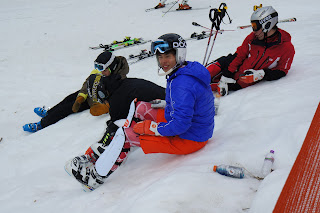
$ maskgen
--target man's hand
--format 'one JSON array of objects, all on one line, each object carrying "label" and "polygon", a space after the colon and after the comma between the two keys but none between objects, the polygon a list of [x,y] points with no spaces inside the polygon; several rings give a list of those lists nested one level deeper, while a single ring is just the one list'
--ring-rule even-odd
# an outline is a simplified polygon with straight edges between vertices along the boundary
[{"label": "man's hand", "polygon": [[75,101],[72,107],[72,111],[74,112],[78,112],[79,109],[81,104],[85,101],[84,97],[82,96],[78,96]]},{"label": "man's hand", "polygon": [[165,100],[157,99],[150,102],[151,103],[151,107],[154,108],[163,108],[163,110],[166,106],[166,101]]},{"label": "man's hand", "polygon": [[257,81],[262,80],[265,75],[265,74],[264,70],[258,70],[248,69],[250,70],[246,70],[242,76],[240,76],[239,80],[241,80],[241,81],[249,84],[250,83],[256,82]]},{"label": "man's hand", "polygon": [[217,89],[218,93],[222,96],[228,95],[228,84],[231,83],[236,83],[236,81],[234,79],[223,76],[222,76],[218,84],[218,88]]},{"label": "man's hand", "polygon": [[157,130],[158,124],[155,122],[150,120],[147,120],[139,122],[138,123],[134,125],[133,130],[136,133],[142,135],[151,135],[160,136],[160,134]]}]

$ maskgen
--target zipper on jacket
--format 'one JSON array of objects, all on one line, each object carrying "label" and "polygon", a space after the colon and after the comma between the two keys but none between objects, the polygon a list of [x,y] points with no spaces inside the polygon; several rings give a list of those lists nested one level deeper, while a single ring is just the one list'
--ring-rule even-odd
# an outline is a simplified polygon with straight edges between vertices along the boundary
[{"label": "zipper on jacket", "polygon": [[[259,55],[259,51],[260,53],[259,49],[256,55],[256,61],[258,59]],[[252,67],[254,62],[254,60],[251,64]]]},{"label": "zipper on jacket", "polygon": [[262,63],[261,64],[258,68],[259,69],[264,65],[262,64],[267,64],[269,60],[270,57],[268,56],[264,62]]},{"label": "zipper on jacket", "polygon": [[262,55],[255,65],[253,67],[254,70],[255,68],[256,65],[257,67],[257,65],[259,62],[263,57],[265,53],[267,48],[266,47]]}]

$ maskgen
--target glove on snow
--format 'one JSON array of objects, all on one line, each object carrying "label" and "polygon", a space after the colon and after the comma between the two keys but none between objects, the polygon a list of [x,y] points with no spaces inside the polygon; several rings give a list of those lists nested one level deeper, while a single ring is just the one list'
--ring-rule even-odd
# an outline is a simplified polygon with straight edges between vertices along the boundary
[{"label": "glove on snow", "polygon": [[155,122],[150,120],[147,120],[139,122],[138,123],[134,125],[133,130],[136,133],[142,135],[151,135],[160,136],[160,134],[157,129],[158,124]]},{"label": "glove on snow", "polygon": [[222,96],[228,95],[228,84],[231,83],[236,83],[236,81],[234,79],[223,76],[222,76],[217,86],[218,86],[217,89],[218,93]]},{"label": "glove on snow", "polygon": [[90,108],[90,113],[94,116],[100,116],[100,115],[108,113],[109,111],[110,106],[108,102],[105,103],[107,104],[103,104],[96,102],[98,103],[93,103],[93,104]]},{"label": "glove on snow", "polygon": [[242,82],[248,83],[252,83],[257,81],[262,80],[265,74],[264,70],[258,70],[248,69],[250,70],[246,70],[243,75],[239,78]]},{"label": "glove on snow", "polygon": [[166,106],[166,101],[165,100],[157,99],[150,102],[151,103],[151,107],[154,108],[163,108],[163,110]]},{"label": "glove on snow", "polygon": [[82,96],[78,96],[75,101],[72,107],[72,111],[74,112],[78,112],[79,109],[81,104],[85,101],[84,97]]}]

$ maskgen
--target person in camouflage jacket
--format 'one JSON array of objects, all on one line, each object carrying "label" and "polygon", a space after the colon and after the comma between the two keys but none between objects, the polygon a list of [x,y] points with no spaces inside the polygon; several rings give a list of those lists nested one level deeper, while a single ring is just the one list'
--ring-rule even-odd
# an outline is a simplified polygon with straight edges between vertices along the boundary
[{"label": "person in camouflage jacket", "polygon": [[[34,123],[30,123],[23,126],[24,131],[35,132],[39,130],[55,123],[71,114],[84,111],[85,110],[90,109],[90,113],[95,116],[98,116],[109,112],[109,103],[107,102],[102,103],[89,97],[87,91],[87,83],[88,77],[83,84],[81,89],[71,94],[66,97],[59,103],[53,107],[48,110],[40,107],[34,109],[35,113],[42,117],[41,121]],[[112,53],[107,51],[98,55],[98,56],[94,62],[95,68],[90,74],[99,74],[105,76],[111,76],[115,74],[120,75],[121,79],[125,79],[129,71],[129,66],[125,57],[120,56],[116,56]]]}]

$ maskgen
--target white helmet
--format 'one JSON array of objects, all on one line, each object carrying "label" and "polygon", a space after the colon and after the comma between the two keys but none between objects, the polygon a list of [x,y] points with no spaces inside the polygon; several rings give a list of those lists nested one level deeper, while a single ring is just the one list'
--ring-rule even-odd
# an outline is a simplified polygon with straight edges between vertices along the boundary
[{"label": "white helmet", "polygon": [[254,31],[257,31],[261,29],[265,33],[269,32],[278,22],[278,14],[276,10],[271,6],[267,6],[258,9],[255,11],[254,12],[251,17],[251,21],[252,27]]}]

